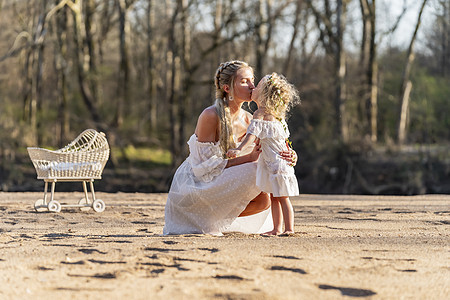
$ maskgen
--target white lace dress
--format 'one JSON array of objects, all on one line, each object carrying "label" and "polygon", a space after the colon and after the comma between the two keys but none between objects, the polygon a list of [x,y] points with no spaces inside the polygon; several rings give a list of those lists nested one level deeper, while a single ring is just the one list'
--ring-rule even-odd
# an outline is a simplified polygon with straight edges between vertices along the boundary
[{"label": "white lace dress", "polygon": [[253,119],[250,124],[247,130],[247,134],[252,134],[260,138],[262,151],[261,155],[258,161],[256,177],[256,184],[263,192],[272,193],[275,197],[288,196],[295,196],[299,195],[299,191],[298,184],[293,167],[279,155],[280,151],[288,150],[286,140],[290,135],[287,124],[284,120],[280,121],[270,121]]},{"label": "white lace dress", "polygon": [[255,184],[257,163],[248,163],[226,168],[227,160],[223,158],[219,143],[206,142],[208,143],[199,142],[195,134],[188,141],[190,155],[180,166],[175,173],[165,208],[165,223],[163,234],[178,234],[201,233],[220,235],[226,231],[240,231],[248,233],[259,233],[271,226],[268,222],[270,209],[251,217],[237,218],[251,200],[255,198],[261,191]]}]

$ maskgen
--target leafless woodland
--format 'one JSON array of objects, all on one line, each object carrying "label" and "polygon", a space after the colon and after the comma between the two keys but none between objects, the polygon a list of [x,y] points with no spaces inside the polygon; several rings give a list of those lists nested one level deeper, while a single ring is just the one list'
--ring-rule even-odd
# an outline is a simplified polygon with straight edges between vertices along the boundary
[{"label": "leafless woodland", "polygon": [[[187,155],[186,140],[193,130],[198,114],[214,101],[213,75],[220,62],[232,59],[244,60],[253,65],[257,79],[272,71],[283,73],[301,92],[302,104],[291,111],[289,121],[294,149],[301,155],[296,170],[303,189],[309,192],[356,193],[405,193],[450,192],[447,179],[450,173],[449,151],[450,41],[450,0],[397,1],[397,12],[392,9],[393,1],[381,0],[250,0],[165,0],[0,0],[0,190],[16,189],[29,179],[27,172],[17,166],[32,166],[26,159],[25,147],[38,145],[57,148],[66,144],[85,128],[95,128],[105,132],[112,147],[120,151],[129,145],[166,149],[171,152],[171,165],[162,173],[160,182],[151,187],[145,184],[133,188],[146,191],[165,190],[170,182],[170,174]],[[125,154],[120,161],[113,153],[108,169],[112,178],[127,161]],[[410,31],[400,31],[402,22],[408,24]],[[406,43],[395,43],[400,35]],[[428,23],[423,22],[426,13]]]}]

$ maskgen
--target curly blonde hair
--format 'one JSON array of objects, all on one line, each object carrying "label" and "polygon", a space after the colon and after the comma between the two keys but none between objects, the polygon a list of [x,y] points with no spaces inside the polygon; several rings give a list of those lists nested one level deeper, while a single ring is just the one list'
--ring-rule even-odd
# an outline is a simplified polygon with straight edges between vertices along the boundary
[{"label": "curly blonde hair", "polygon": [[287,112],[294,106],[300,103],[300,99],[298,91],[293,84],[289,83],[283,75],[275,73],[271,73],[270,75],[266,75],[263,84],[262,90],[260,94],[259,93],[260,102],[265,108],[266,113],[271,114],[277,118],[285,118]]},{"label": "curly blonde hair", "polygon": [[[247,63],[237,60],[221,63],[216,72],[215,77],[215,85],[216,89],[215,94],[216,101],[215,102],[216,110],[219,117],[220,128],[219,135],[219,139],[220,147],[225,155],[230,148],[235,148],[236,145],[232,137],[233,133],[232,129],[229,103],[234,95],[234,91],[233,89],[236,76],[238,70],[246,68],[253,70]],[[230,90],[228,94],[224,89],[224,85],[228,85]]]}]

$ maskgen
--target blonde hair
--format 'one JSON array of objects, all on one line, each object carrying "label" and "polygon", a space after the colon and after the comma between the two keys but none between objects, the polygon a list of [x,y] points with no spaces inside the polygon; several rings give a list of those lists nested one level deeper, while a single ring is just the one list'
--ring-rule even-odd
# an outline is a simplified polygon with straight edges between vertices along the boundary
[{"label": "blonde hair", "polygon": [[284,76],[276,73],[274,73],[265,76],[265,83],[264,81],[261,93],[259,94],[260,102],[265,108],[266,113],[268,113],[276,117],[284,119],[288,110],[300,102],[298,91],[293,84],[289,83]]},{"label": "blonde hair", "polygon": [[[246,62],[235,60],[221,63],[216,72],[215,79],[215,85],[216,89],[215,96],[215,105],[219,120],[220,129],[219,132],[219,139],[220,147],[225,155],[230,148],[235,148],[236,146],[232,136],[233,134],[231,122],[231,118],[229,105],[230,97],[234,97],[234,84],[236,76],[238,70],[246,68],[253,70]],[[229,94],[224,89],[224,85],[229,85]]]}]

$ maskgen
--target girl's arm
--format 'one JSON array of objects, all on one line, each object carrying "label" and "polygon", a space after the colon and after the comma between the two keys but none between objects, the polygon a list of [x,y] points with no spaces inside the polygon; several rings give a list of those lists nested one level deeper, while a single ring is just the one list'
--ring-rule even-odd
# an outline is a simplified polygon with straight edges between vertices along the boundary
[{"label": "girl's arm", "polygon": [[[218,135],[218,126],[219,128],[218,117],[214,107],[212,106],[204,110],[200,115],[198,119],[196,128],[195,133],[199,142],[217,142],[216,138]],[[225,168],[250,162],[257,160],[261,152],[261,148],[258,142],[251,153],[242,156],[227,160],[227,164]]]},{"label": "girl's arm", "polygon": [[256,136],[252,134],[246,134],[245,138],[243,139],[241,143],[241,144],[235,149],[240,151],[250,144],[254,142],[256,138]]},{"label": "girl's arm", "polygon": [[227,157],[232,158],[234,158],[238,156],[242,149],[246,147],[248,145],[254,142],[256,138],[257,137],[251,134],[246,134],[246,135],[242,142],[238,147],[233,149],[229,149],[227,153]]},{"label": "girl's arm", "polygon": [[255,146],[252,151],[248,154],[247,155],[239,156],[235,158],[228,159],[227,165],[224,167],[227,168],[233,166],[242,164],[250,162],[257,161],[260,154],[262,150],[258,139],[257,141],[256,139]]}]

